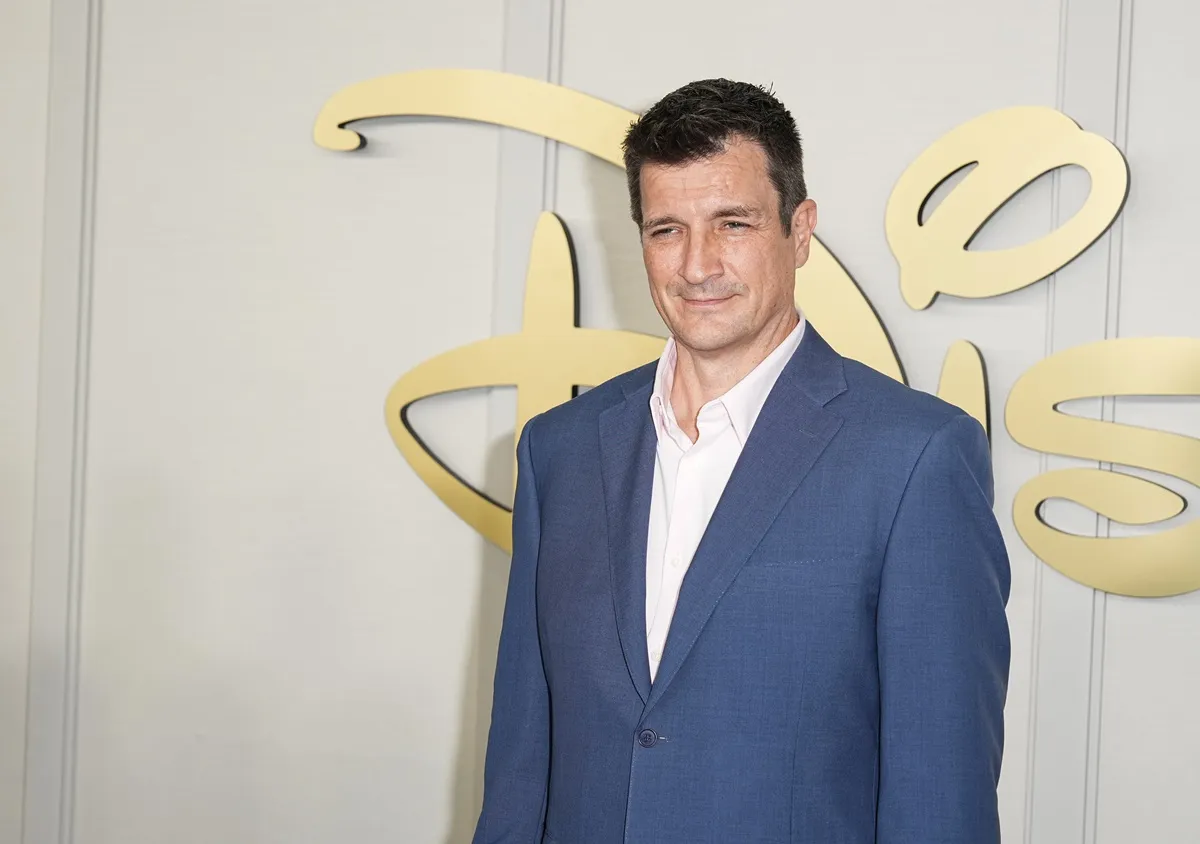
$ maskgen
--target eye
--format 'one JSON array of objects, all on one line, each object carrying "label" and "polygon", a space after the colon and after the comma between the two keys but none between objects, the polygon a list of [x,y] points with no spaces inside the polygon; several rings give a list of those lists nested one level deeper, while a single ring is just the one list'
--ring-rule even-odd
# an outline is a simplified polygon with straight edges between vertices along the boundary
[{"label": "eye", "polygon": [[651,231],[649,235],[652,238],[659,238],[677,231],[674,227],[661,227]]},{"label": "eye", "polygon": [[742,221],[730,220],[724,223],[725,227],[737,230],[749,228],[748,224]]}]

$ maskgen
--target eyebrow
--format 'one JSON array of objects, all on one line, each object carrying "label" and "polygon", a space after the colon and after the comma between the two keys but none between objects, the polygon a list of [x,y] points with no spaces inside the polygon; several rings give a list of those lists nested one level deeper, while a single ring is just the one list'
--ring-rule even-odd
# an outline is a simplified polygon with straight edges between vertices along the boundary
[{"label": "eyebrow", "polygon": [[681,222],[678,218],[671,216],[660,216],[646,221],[642,225],[643,232],[661,226],[669,224],[678,224]]},{"label": "eyebrow", "polygon": [[720,208],[711,215],[710,219],[718,219],[728,217],[753,217],[761,215],[761,211],[756,207],[744,205],[738,205],[734,206],[728,206]]}]

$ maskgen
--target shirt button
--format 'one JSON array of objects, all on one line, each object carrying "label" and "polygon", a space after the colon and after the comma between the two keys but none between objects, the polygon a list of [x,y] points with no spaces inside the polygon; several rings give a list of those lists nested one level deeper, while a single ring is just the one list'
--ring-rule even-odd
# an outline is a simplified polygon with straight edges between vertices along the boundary
[{"label": "shirt button", "polygon": [[651,652],[650,656],[652,661],[656,663],[660,661],[662,654],[660,650],[656,649]]},{"label": "shirt button", "polygon": [[637,739],[640,746],[647,749],[653,747],[658,742],[659,738],[656,732],[650,729],[643,729],[638,735]]},{"label": "shirt button", "polygon": [[681,555],[675,555],[670,558],[670,565],[677,568],[682,566],[683,561]]}]

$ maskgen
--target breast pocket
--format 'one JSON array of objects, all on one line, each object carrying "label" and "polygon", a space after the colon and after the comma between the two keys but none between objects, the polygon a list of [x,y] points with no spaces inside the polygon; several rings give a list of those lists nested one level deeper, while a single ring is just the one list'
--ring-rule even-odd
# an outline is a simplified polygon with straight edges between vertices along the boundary
[{"label": "breast pocket", "polygon": [[789,590],[812,590],[834,587],[867,588],[873,579],[876,568],[868,557],[862,554],[834,554],[826,556],[757,555],[746,563],[739,577],[739,583],[754,588],[771,588]]}]

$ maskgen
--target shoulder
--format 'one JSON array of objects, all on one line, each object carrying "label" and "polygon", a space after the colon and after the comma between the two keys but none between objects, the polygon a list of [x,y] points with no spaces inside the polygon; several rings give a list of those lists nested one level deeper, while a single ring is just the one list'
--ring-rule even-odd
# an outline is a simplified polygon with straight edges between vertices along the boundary
[{"label": "shoulder", "polygon": [[844,368],[847,386],[845,410],[865,417],[875,429],[924,442],[945,426],[954,427],[958,424],[981,426],[961,409],[936,396],[905,385],[857,361],[844,359]]},{"label": "shoulder", "polygon": [[994,500],[991,450],[987,434],[978,420],[943,399],[907,386],[856,361],[845,360],[846,389],[844,406],[837,408],[856,440],[851,444],[854,463],[876,480],[879,489],[887,489],[896,509],[906,494],[931,502],[950,494],[957,503],[976,494],[990,507]]},{"label": "shoulder", "polygon": [[[536,451],[542,455],[551,455],[583,436],[595,436],[600,416],[607,410],[627,400],[628,396],[653,384],[657,364],[657,359],[635,369],[623,373],[601,384],[581,392],[578,396],[539,414],[528,422],[523,436],[536,443]],[[647,392],[647,414],[649,409]]]},{"label": "shoulder", "polygon": [[961,409],[938,397],[907,386],[854,360],[846,359],[844,365],[847,388],[836,409],[852,426],[911,469],[926,453],[948,450],[960,453],[972,464],[990,462],[988,440],[982,425]]}]

